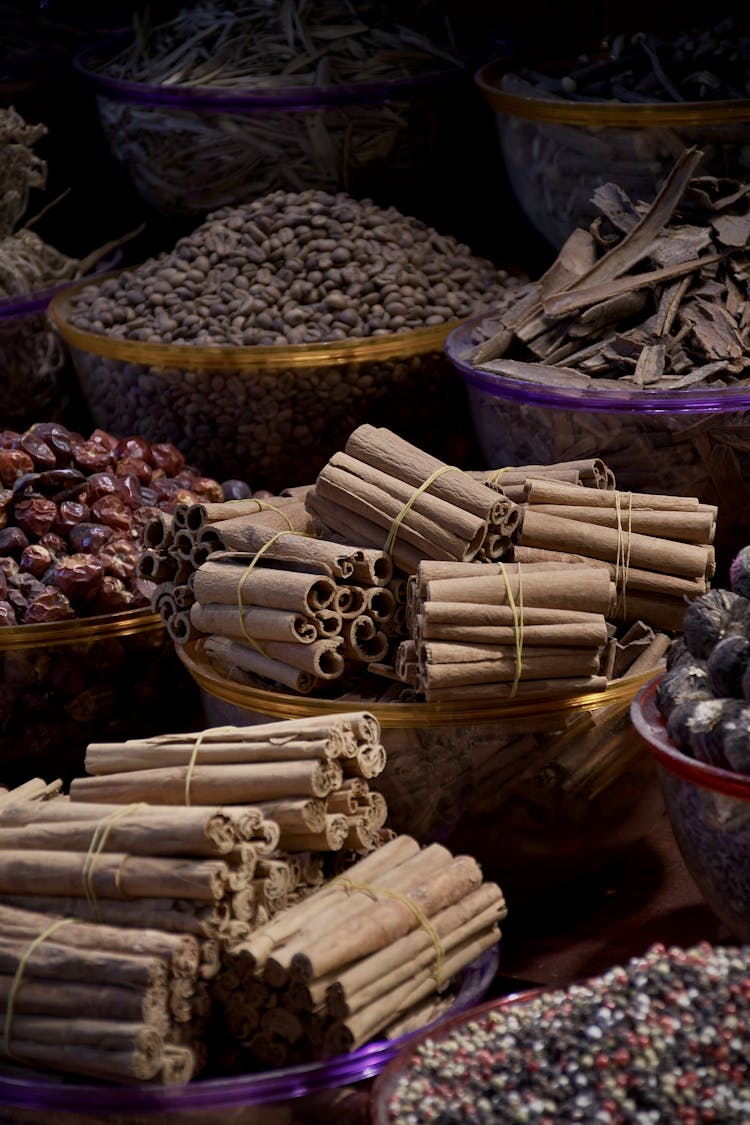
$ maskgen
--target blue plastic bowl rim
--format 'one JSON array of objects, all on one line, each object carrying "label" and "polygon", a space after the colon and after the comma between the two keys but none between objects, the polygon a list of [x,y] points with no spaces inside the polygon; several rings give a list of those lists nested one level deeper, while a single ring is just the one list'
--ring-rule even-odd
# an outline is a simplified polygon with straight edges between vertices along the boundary
[{"label": "blue plastic bowl rim", "polygon": [[540,383],[530,383],[475,368],[467,357],[474,346],[472,337],[474,328],[491,315],[491,311],[467,320],[449,334],[445,342],[445,353],[466,384],[499,399],[505,399],[524,404],[550,407],[554,409],[604,413],[639,414],[661,413],[686,414],[722,413],[750,409],[750,385],[717,388],[705,387],[693,390],[632,390],[614,391],[610,388],[597,390],[595,378],[589,388],[559,388]]},{"label": "blue plastic bowl rim", "polygon": [[162,1086],[151,1084],[128,1086],[93,1085],[10,1078],[0,1075],[0,1104],[35,1110],[71,1111],[81,1113],[190,1111],[200,1108],[220,1109],[226,1107],[268,1104],[300,1097],[312,1092],[346,1085],[375,1076],[413,1039],[445,1020],[447,1015],[459,1014],[475,1006],[485,995],[499,965],[499,946],[494,944],[462,972],[458,993],[449,1011],[423,1027],[392,1040],[375,1040],[350,1053],[324,1061],[222,1079],[196,1080],[181,1086]]},{"label": "blue plastic bowl rim", "polygon": [[73,68],[92,84],[97,94],[115,101],[153,107],[167,107],[205,113],[261,113],[275,110],[300,111],[339,106],[397,101],[424,93],[433,93],[472,77],[468,66],[450,67],[418,75],[368,82],[320,86],[292,86],[276,88],[265,87],[230,90],[221,87],[165,86],[115,78],[93,68],[94,61],[122,49],[132,37],[132,31],[108,38],[81,51],[73,59]]}]

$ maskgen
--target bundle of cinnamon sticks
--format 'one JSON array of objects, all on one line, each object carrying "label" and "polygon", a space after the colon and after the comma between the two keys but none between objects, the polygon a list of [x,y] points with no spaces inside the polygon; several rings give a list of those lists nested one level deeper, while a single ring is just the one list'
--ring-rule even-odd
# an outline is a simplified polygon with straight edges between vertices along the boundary
[{"label": "bundle of cinnamon sticks", "polygon": [[214,994],[223,1007],[227,1028],[243,1041],[251,1057],[267,1066],[306,1061],[347,1052],[397,1022],[410,1008],[441,991],[452,977],[500,939],[499,922],[507,915],[503,895],[497,884],[483,882],[481,870],[471,856],[455,856],[437,843],[422,849],[411,836],[399,836],[325,885],[303,903],[280,914],[246,941],[225,952],[222,969],[214,983]]},{"label": "bundle of cinnamon sticks", "polygon": [[305,505],[327,536],[333,534],[346,541],[384,550],[401,572],[411,575],[422,558],[463,561],[501,558],[510,545],[519,516],[512,501],[469,475],[438,460],[384,428],[362,425],[351,434],[343,451],[335,454],[320,472],[313,488],[305,495]]}]

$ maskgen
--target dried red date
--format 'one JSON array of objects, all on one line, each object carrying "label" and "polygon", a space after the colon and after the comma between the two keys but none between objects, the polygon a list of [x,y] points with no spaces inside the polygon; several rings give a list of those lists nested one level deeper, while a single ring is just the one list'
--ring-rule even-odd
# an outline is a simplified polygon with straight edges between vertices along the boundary
[{"label": "dried red date", "polygon": [[12,627],[18,624],[16,614],[12,605],[6,600],[0,600],[0,627]]},{"label": "dried red date", "polygon": [[7,580],[5,573],[1,568],[0,570],[0,600],[4,600],[6,599],[8,587]]},{"label": "dried red date", "polygon": [[105,546],[98,554],[105,568],[106,572],[122,580],[130,579],[134,576],[137,563],[142,550],[141,546],[131,539],[116,538]]},{"label": "dried red date", "polygon": [[42,439],[27,431],[19,438],[18,448],[30,456],[33,460],[35,469],[39,471],[50,470],[56,467],[56,457],[54,452]]},{"label": "dried red date", "polygon": [[84,522],[71,528],[68,539],[71,550],[75,553],[86,553],[98,555],[112,540],[115,534],[112,528],[100,523]]},{"label": "dried red date", "polygon": [[16,503],[14,511],[17,526],[31,538],[37,539],[53,529],[58,517],[58,508],[54,501],[40,497],[23,500]]},{"label": "dried red date", "polygon": [[154,466],[162,470],[168,475],[173,475],[178,472],[185,465],[185,457],[177,447],[170,443],[154,443],[151,448],[151,456]]},{"label": "dried red date", "polygon": [[210,478],[202,477],[198,477],[193,479],[192,483],[188,486],[192,492],[197,494],[199,498],[203,499],[209,502],[221,502],[224,498],[222,487],[218,482]]},{"label": "dried red date", "polygon": [[18,477],[34,472],[34,463],[31,457],[21,449],[0,448],[0,480],[5,488],[11,488]]},{"label": "dried red date", "polygon": [[116,531],[129,531],[132,521],[132,515],[121,498],[117,494],[103,496],[91,506],[91,516],[97,521],[111,527]]},{"label": "dried red date", "polygon": [[0,490],[0,529],[6,526],[9,516],[9,510],[11,502],[13,498],[13,494],[12,490],[4,488]]},{"label": "dried red date", "polygon": [[16,448],[16,442],[20,439],[21,435],[20,432],[8,429],[3,429],[0,433],[0,448]]},{"label": "dried red date", "polygon": [[104,575],[104,566],[96,556],[79,552],[58,561],[55,571],[55,586],[63,592],[73,605],[77,606],[92,601],[96,596]]},{"label": "dried red date", "polygon": [[126,586],[122,580],[111,574],[105,574],[100,588],[91,606],[92,613],[103,614],[123,612],[134,607],[136,600],[135,596]]},{"label": "dried red date", "polygon": [[137,476],[132,473],[128,473],[117,477],[117,486],[116,490],[117,494],[132,512],[141,506],[142,493],[141,484]]},{"label": "dried red date", "polygon": [[115,436],[100,428],[96,428],[92,433],[89,440],[97,444],[111,453],[114,453],[118,445],[119,441]]},{"label": "dried red date", "polygon": [[105,495],[110,495],[116,492],[116,478],[112,472],[98,472],[88,476],[86,491],[88,504],[92,504]]},{"label": "dried red date", "polygon": [[28,600],[25,596],[22,591],[14,588],[9,588],[7,592],[7,601],[13,608],[16,618],[19,623],[24,623],[26,612],[28,608]]},{"label": "dried red date", "polygon": [[44,590],[29,606],[24,619],[24,624],[39,624],[67,620],[75,617],[75,611],[68,598],[61,590],[48,585]]},{"label": "dried red date", "polygon": [[49,552],[53,560],[64,557],[67,553],[67,546],[65,540],[59,535],[53,532],[48,532],[39,539],[39,545],[45,547]]},{"label": "dried red date", "polygon": [[151,442],[143,436],[129,436],[118,441],[114,451],[116,459],[119,460],[126,458],[136,458],[151,464],[152,456],[152,449]]},{"label": "dried red date", "polygon": [[56,532],[63,537],[68,536],[72,528],[83,522],[88,522],[90,515],[90,510],[87,505],[71,499],[60,504],[57,519],[54,526]]},{"label": "dried red date", "polygon": [[104,446],[92,440],[73,443],[73,453],[75,464],[83,471],[88,473],[105,472],[111,468],[113,462],[111,452]]},{"label": "dried red date", "polygon": [[19,562],[19,570],[29,573],[39,580],[43,576],[53,562],[52,554],[47,548],[38,543],[30,545],[23,550]]},{"label": "dried red date", "polygon": [[69,464],[72,459],[72,436],[70,431],[61,424],[53,422],[33,423],[26,432],[38,437],[46,443],[55,455],[57,467],[63,467]]},{"label": "dried red date", "polygon": [[[18,560],[22,552],[29,544],[29,539],[19,527],[12,526],[0,529],[0,555],[9,557],[14,560]],[[6,568],[6,577],[8,572]]]},{"label": "dried red date", "polygon": [[152,479],[153,471],[150,465],[144,460],[133,457],[126,457],[116,463],[115,470],[116,476],[134,475],[142,485],[148,485]]}]

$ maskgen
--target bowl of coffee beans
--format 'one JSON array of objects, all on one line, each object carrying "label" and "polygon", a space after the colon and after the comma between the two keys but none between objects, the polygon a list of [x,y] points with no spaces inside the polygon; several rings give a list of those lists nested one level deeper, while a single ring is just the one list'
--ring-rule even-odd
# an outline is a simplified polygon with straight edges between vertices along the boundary
[{"label": "bowl of coffee beans", "polygon": [[516,280],[454,239],[396,211],[341,193],[276,191],[243,206],[220,208],[169,252],[99,282],[70,287],[53,301],[49,314],[71,350],[86,403],[95,423],[118,433],[137,432],[155,441],[171,441],[216,478],[238,477],[270,490],[310,480],[359,423],[398,424],[403,436],[454,463],[462,458],[471,430],[463,387],[442,350],[448,331],[468,315],[483,308]]}]

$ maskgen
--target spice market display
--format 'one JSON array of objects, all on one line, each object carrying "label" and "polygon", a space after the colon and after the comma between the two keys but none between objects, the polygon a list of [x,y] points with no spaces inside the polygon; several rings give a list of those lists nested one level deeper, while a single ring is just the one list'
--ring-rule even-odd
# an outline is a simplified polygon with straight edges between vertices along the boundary
[{"label": "spice market display", "polygon": [[[45,196],[48,127],[23,83],[0,83],[0,302],[46,294],[35,314],[53,345],[29,353],[23,372],[0,336],[0,824],[0,1119],[21,1125],[198,1120],[207,1125],[407,1125],[578,1121],[615,1125],[750,1121],[746,1051],[750,926],[750,513],[747,497],[750,190],[742,138],[750,81],[740,26],[615,34],[571,65],[489,60],[435,3],[203,1],[133,8],[132,23],[94,45],[89,28],[66,63],[90,143],[91,183],[112,176],[112,215],[133,233],[90,253],[84,226],[64,232],[70,258],[32,229],[54,230],[58,200]],[[429,197],[402,210],[404,178],[451,160],[450,114],[464,114],[473,176],[486,178],[486,148],[497,142],[510,179],[471,240],[431,223]],[[714,106],[671,131],[632,122],[623,158],[616,110],[653,106]],[[65,364],[81,396],[76,420],[33,388]],[[573,133],[543,117],[549,106],[613,110],[612,124]],[[515,206],[521,247],[512,261],[490,248]],[[524,208],[550,245],[535,250],[520,223]],[[528,207],[520,201],[517,160],[528,165]],[[513,116],[523,100],[540,104],[536,117]],[[495,12],[489,42],[506,42]],[[114,250],[116,269],[91,273]],[[592,161],[604,178],[585,188]]]}]

